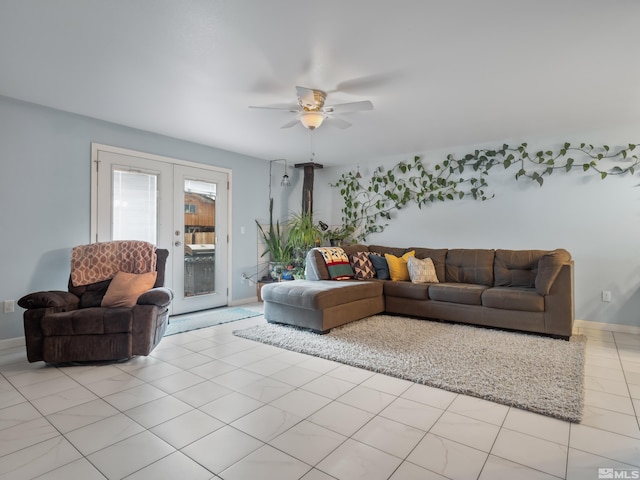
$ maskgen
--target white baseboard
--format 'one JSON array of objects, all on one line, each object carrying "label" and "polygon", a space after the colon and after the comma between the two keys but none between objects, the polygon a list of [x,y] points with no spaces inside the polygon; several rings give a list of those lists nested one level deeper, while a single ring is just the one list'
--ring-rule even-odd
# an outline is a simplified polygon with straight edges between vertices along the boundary
[{"label": "white baseboard", "polygon": [[577,320],[577,318],[574,322],[574,328],[587,328],[597,330],[603,330],[621,333],[636,334],[640,334],[640,326],[636,326],[617,324],[590,321],[584,320]]},{"label": "white baseboard", "polygon": [[229,306],[238,306],[247,304],[256,303],[259,301],[257,296],[253,296],[255,297],[249,297],[229,302]]},{"label": "white baseboard", "polygon": [[25,341],[24,337],[17,337],[15,338],[0,340],[0,350],[18,347],[24,347],[25,345]]}]

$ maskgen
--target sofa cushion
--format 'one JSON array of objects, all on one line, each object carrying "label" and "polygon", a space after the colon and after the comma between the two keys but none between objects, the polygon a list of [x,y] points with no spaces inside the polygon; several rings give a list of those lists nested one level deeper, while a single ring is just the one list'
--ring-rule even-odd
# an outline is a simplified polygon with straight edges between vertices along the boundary
[{"label": "sofa cushion", "polygon": [[483,307],[511,310],[538,312],[544,312],[545,307],[544,300],[544,296],[538,294],[534,288],[514,287],[494,287],[484,291],[482,295],[482,303]]},{"label": "sofa cushion", "polygon": [[400,257],[390,254],[384,254],[385,258],[389,267],[390,276],[391,280],[396,281],[406,281],[410,280],[407,263],[409,258],[415,255],[415,251],[411,251],[406,253]]},{"label": "sofa cushion", "polygon": [[354,274],[354,279],[371,279],[375,277],[375,270],[369,258],[369,253],[364,251],[360,251],[350,255],[350,261]]},{"label": "sofa cushion", "polygon": [[351,244],[349,245],[342,245],[342,247],[346,254],[350,256],[358,252],[368,252],[369,250],[367,246],[366,245],[358,244]]},{"label": "sofa cushion", "polygon": [[412,250],[406,248],[396,247],[392,247],[376,245],[369,245],[369,252],[377,253],[383,256],[386,253],[394,255],[399,257]]},{"label": "sofa cushion", "polygon": [[80,287],[73,287],[71,283],[71,279],[69,276],[69,284],[68,282],[69,291],[77,296],[80,300],[78,307],[79,308],[100,307],[102,299],[104,296],[112,280],[108,280]]},{"label": "sofa cushion", "polygon": [[390,280],[390,274],[388,264],[386,258],[376,253],[370,253],[369,257],[376,272],[376,277],[381,280]]},{"label": "sofa cushion", "polygon": [[428,300],[429,298],[428,292],[429,284],[416,284],[404,281],[384,281],[383,284],[385,297],[393,297],[420,300]]},{"label": "sofa cushion", "polygon": [[420,259],[413,257],[409,257],[407,263],[408,270],[410,279],[412,283],[439,283],[438,277],[437,277],[434,264],[431,258]]},{"label": "sofa cushion", "polygon": [[464,283],[491,286],[494,284],[493,275],[495,250],[471,249],[451,249],[447,252],[445,272],[445,282]]},{"label": "sofa cushion", "polygon": [[454,303],[473,305],[482,305],[482,294],[488,287],[483,285],[459,283],[440,283],[430,285],[428,290],[429,298],[433,300]]},{"label": "sofa cushion", "polygon": [[323,310],[331,307],[369,298],[381,297],[382,293],[382,283],[377,281],[365,282],[347,281],[343,282],[325,281],[294,280],[285,282],[277,282],[264,285],[262,289],[263,301],[312,310]]},{"label": "sofa cushion", "polygon": [[567,250],[561,249],[556,249],[556,250],[549,252],[541,257],[538,263],[538,273],[535,280],[535,287],[538,293],[542,295],[546,295],[549,294],[551,286],[558,275],[563,265],[568,264],[571,260],[571,255]]},{"label": "sofa cushion", "polygon": [[495,281],[494,285],[498,287],[524,287],[531,288],[535,286],[535,280],[538,270],[538,260],[547,252],[540,250],[508,250],[498,249],[495,254],[494,271]]},{"label": "sofa cushion", "polygon": [[139,296],[152,288],[156,280],[157,272],[153,271],[148,273],[138,274],[123,272],[116,273],[109,286],[101,302],[101,307],[134,307]]},{"label": "sofa cushion", "polygon": [[445,277],[445,270],[446,258],[448,249],[437,249],[417,247],[411,247],[410,250],[415,250],[415,257],[422,259],[427,258],[431,258],[434,264],[437,276],[440,281],[444,281]]}]

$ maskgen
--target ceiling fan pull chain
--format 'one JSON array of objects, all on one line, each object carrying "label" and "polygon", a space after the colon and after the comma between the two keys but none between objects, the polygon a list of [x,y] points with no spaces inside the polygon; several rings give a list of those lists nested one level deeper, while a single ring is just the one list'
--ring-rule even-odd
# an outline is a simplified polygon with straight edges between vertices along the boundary
[{"label": "ceiling fan pull chain", "polygon": [[315,157],[314,140],[314,130],[310,130],[310,138],[311,156],[310,161],[313,162],[314,162]]}]

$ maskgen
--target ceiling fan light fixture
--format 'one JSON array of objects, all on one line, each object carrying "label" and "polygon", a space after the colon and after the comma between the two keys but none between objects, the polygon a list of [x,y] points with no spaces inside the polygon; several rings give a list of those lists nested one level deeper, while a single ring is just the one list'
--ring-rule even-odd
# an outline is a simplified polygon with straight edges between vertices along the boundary
[{"label": "ceiling fan light fixture", "polygon": [[305,112],[300,116],[300,120],[304,127],[310,130],[314,130],[320,126],[323,122],[325,118],[324,114],[317,112]]}]

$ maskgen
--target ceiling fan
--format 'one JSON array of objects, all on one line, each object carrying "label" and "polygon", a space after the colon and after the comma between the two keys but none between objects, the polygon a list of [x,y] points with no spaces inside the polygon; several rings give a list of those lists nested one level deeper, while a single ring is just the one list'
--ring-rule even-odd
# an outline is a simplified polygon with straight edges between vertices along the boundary
[{"label": "ceiling fan", "polygon": [[296,88],[298,100],[298,105],[289,107],[269,106],[250,106],[250,108],[257,108],[287,111],[297,114],[295,118],[281,126],[281,128],[291,128],[299,122],[306,128],[310,130],[314,130],[320,126],[326,120],[336,127],[343,129],[350,127],[352,124],[341,118],[334,115],[336,113],[344,113],[373,110],[373,105],[371,101],[362,101],[345,103],[325,106],[325,103],[327,95],[324,91],[297,86]]}]

